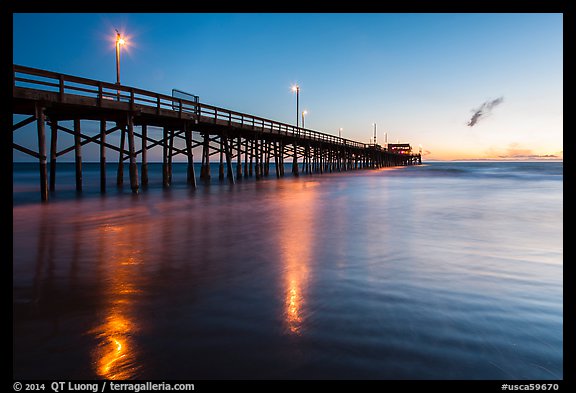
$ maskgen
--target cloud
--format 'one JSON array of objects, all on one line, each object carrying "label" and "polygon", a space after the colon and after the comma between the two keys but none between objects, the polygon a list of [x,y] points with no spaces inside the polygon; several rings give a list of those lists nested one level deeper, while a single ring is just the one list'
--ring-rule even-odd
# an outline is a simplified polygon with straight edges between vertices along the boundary
[{"label": "cloud", "polygon": [[551,154],[535,154],[532,149],[520,148],[518,143],[511,143],[504,151],[491,148],[485,152],[488,157],[493,157],[501,159],[531,160],[536,159],[562,159],[563,157],[562,152]]},{"label": "cloud", "polygon": [[497,157],[499,158],[514,159],[558,159],[562,157],[557,155],[551,154],[542,155],[532,154],[517,154],[513,155],[501,155]]},{"label": "cloud", "polygon": [[467,125],[471,127],[478,123],[482,119],[486,116],[490,114],[493,108],[503,102],[504,97],[500,97],[493,100],[484,102],[479,108],[472,110],[474,113],[469,121]]}]

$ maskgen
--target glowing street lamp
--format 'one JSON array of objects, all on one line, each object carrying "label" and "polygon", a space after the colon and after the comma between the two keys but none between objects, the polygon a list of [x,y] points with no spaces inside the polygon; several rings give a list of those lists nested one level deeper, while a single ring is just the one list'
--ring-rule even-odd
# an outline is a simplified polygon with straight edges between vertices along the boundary
[{"label": "glowing street lamp", "polygon": [[[298,123],[300,114],[299,109],[299,94],[300,88],[298,84],[292,86],[292,91],[296,91],[296,127],[298,134],[299,137],[300,135],[300,130],[299,125]],[[295,139],[294,144],[294,150],[292,168],[292,173],[296,176],[298,176],[298,172],[297,151],[297,143]]]},{"label": "glowing street lamp", "polygon": [[125,44],[125,41],[120,34],[116,28],[115,30],[117,34],[116,39],[116,62],[117,80],[116,84],[120,85],[120,46]]},{"label": "glowing street lamp", "polygon": [[[116,39],[116,66],[117,80],[116,84],[120,86],[120,46],[125,44],[125,41],[120,34],[116,28],[115,30],[117,34]],[[118,100],[120,100],[120,93],[119,89],[117,93],[118,97]]]},{"label": "glowing street lamp", "polygon": [[305,111],[302,111],[302,128],[305,128],[305,115],[309,114],[308,113],[307,110],[303,110]]},{"label": "glowing street lamp", "polygon": [[292,91],[296,92],[296,127],[299,128],[299,96],[300,86],[297,84],[292,86]]}]

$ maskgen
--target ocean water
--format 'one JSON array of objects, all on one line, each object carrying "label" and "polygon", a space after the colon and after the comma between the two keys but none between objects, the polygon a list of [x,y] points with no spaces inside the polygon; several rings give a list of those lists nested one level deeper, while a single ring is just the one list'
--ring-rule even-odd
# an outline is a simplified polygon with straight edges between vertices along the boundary
[{"label": "ocean water", "polygon": [[418,166],[275,178],[273,169],[265,180],[246,179],[231,185],[217,181],[217,166],[213,166],[211,184],[198,183],[196,191],[186,186],[186,164],[175,164],[171,189],[161,187],[160,165],[150,166],[150,187],[132,196],[126,171],[124,188],[115,186],[115,164],[108,167],[108,193],[99,194],[98,164],[84,164],[84,191],[78,196],[74,190],[74,164],[60,164],[55,191],[48,203],[40,203],[36,164],[15,164],[13,175],[13,378],[18,379],[203,379],[560,380],[563,376],[563,162],[431,162]]}]

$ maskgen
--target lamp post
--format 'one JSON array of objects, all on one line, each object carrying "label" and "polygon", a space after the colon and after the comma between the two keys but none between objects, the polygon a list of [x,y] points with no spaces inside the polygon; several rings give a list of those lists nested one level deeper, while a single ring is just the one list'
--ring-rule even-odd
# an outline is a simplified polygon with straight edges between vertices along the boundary
[{"label": "lamp post", "polygon": [[[116,83],[119,87],[120,83],[120,45],[124,45],[125,41],[120,34],[116,28],[115,30],[117,34],[116,37],[116,65],[117,81]],[[120,92],[118,89],[117,94],[118,102],[120,99]]]},{"label": "lamp post", "polygon": [[[300,135],[299,122],[299,118],[300,114],[299,109],[299,92],[300,88],[298,84],[292,86],[292,91],[296,91],[296,128],[298,133],[298,137]],[[297,149],[297,141],[298,140],[294,139],[294,150],[292,168],[292,173],[296,176],[298,176],[298,172]]]},{"label": "lamp post", "polygon": [[300,88],[298,84],[292,86],[292,91],[296,92],[296,124],[297,130],[299,127],[299,94]]},{"label": "lamp post", "polygon": [[303,110],[305,111],[302,111],[302,127],[304,130],[305,126],[305,115],[309,114],[308,113],[307,110]]}]

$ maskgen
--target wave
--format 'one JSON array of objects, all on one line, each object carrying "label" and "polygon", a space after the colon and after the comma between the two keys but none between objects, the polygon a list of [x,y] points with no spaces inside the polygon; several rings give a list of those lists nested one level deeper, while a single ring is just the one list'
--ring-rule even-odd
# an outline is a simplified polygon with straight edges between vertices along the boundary
[{"label": "wave", "polygon": [[476,177],[482,177],[511,178],[526,180],[563,180],[563,162],[431,162],[418,166],[409,167],[411,175],[432,176],[444,176],[451,177],[455,176]]}]

